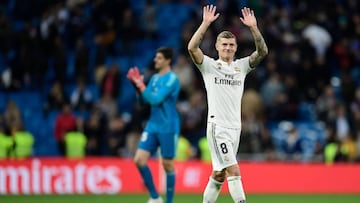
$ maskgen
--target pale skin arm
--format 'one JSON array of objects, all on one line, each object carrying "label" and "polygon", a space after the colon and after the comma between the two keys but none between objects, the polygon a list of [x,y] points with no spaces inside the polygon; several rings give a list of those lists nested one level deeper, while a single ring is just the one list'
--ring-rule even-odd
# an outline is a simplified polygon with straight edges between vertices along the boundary
[{"label": "pale skin arm", "polygon": [[203,38],[205,33],[212,22],[213,22],[218,18],[220,14],[219,13],[215,14],[216,10],[216,6],[210,5],[206,5],[208,6],[203,7],[203,20],[201,24],[197,30],[192,37],[188,44],[188,51],[194,63],[199,64],[201,64],[203,60],[204,55],[202,51],[199,46]]},{"label": "pale skin arm", "polygon": [[248,26],[251,32],[254,39],[255,43],[256,50],[250,55],[249,62],[251,67],[254,67],[258,65],[265,57],[268,53],[268,49],[264,39],[257,26],[257,22],[254,13],[254,11],[249,9],[245,7],[241,10],[242,12],[243,17],[240,17],[240,19],[244,25]]}]

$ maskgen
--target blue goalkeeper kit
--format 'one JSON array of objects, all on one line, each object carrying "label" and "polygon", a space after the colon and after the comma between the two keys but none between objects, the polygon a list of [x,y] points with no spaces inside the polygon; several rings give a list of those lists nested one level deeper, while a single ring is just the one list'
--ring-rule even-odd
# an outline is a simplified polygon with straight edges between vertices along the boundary
[{"label": "blue goalkeeper kit", "polygon": [[176,107],[178,97],[180,90],[180,83],[175,73],[171,71],[163,75],[157,74],[152,76],[146,88],[142,93],[141,97],[143,101],[150,104],[151,108],[151,112],[139,145],[140,148],[147,150],[153,153],[158,148],[156,147],[161,146],[161,153],[164,158],[173,158],[175,155],[177,138],[180,130],[180,125],[179,116]]}]

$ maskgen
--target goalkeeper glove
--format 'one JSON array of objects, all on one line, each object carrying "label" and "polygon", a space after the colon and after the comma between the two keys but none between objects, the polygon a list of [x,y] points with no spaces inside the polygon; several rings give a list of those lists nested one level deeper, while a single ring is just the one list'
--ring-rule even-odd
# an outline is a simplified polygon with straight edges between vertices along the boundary
[{"label": "goalkeeper glove", "polygon": [[146,88],[145,84],[144,84],[142,76],[141,76],[138,68],[136,67],[132,67],[134,68],[130,68],[127,74],[127,78],[134,84],[137,89],[141,92]]}]

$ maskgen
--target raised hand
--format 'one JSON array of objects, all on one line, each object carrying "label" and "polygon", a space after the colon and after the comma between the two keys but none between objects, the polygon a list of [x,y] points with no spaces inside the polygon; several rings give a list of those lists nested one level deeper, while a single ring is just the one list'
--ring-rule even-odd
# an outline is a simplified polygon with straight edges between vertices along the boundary
[{"label": "raised hand", "polygon": [[219,13],[215,14],[216,10],[216,6],[212,5],[208,5],[203,7],[203,22],[210,24],[218,18],[220,14]]},{"label": "raised hand", "polygon": [[241,8],[242,14],[243,17],[240,17],[240,19],[244,25],[248,26],[249,27],[257,26],[257,22],[254,14],[254,11],[249,8],[245,7],[242,10]]},{"label": "raised hand", "polygon": [[146,87],[143,81],[143,79],[137,67],[133,67],[131,68],[130,68],[127,74],[127,78],[135,85],[135,87],[141,91]]}]

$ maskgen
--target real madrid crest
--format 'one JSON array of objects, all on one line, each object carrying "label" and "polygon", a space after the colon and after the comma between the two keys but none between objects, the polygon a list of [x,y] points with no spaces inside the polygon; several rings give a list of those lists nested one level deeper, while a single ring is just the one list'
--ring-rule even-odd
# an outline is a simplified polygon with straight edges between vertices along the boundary
[{"label": "real madrid crest", "polygon": [[218,67],[217,67],[220,71],[221,69],[222,64],[221,63],[217,63],[217,64]]},{"label": "real madrid crest", "polygon": [[234,67],[234,69],[235,71],[240,72],[240,67]]}]

